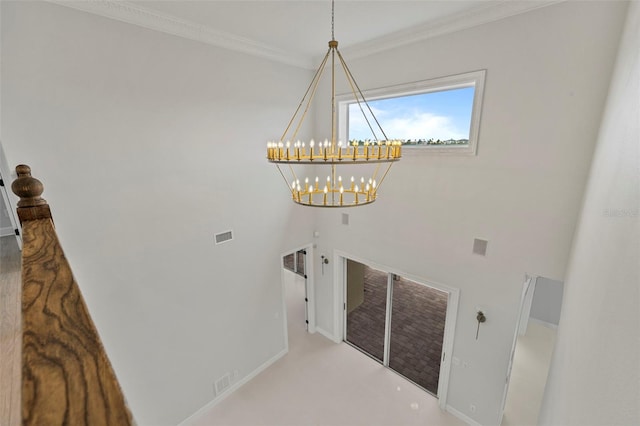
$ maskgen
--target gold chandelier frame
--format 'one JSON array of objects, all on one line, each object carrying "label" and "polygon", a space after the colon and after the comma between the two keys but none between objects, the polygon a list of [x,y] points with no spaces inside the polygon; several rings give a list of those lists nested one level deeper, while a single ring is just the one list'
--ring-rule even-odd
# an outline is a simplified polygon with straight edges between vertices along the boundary
[{"label": "gold chandelier frame", "polygon": [[[327,43],[329,47],[313,78],[281,137],[277,142],[273,141],[267,143],[267,160],[275,164],[290,190],[292,199],[297,204],[315,207],[355,207],[373,203],[377,198],[380,187],[394,162],[399,161],[402,155],[402,142],[394,140],[389,140],[356,82],[339,49],[334,36],[334,1],[332,0],[331,21],[332,40]],[[354,98],[374,138],[364,141],[362,145],[355,141],[350,144],[337,140],[336,82],[336,56],[343,71]],[[306,117],[328,63],[331,58],[331,138],[316,144],[313,139],[307,144],[296,139]],[[302,183],[294,170],[294,165],[330,166],[330,170],[323,188],[318,177],[312,183],[307,176]],[[353,175],[348,183],[343,183],[342,176],[337,173],[338,166],[372,164],[375,170],[367,180],[363,175],[357,183]],[[280,165],[289,166],[290,180],[286,177]],[[366,111],[370,114],[371,119],[367,116]],[[379,130],[381,139],[375,129]]]}]

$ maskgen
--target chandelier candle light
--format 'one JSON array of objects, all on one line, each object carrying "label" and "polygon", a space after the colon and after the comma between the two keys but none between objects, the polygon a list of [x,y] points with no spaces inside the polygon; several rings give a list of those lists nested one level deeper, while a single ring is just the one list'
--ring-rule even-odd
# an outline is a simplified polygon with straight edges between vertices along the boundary
[{"label": "chandelier candle light", "polygon": [[[329,48],[283,134],[278,141],[267,142],[267,160],[276,165],[290,190],[293,201],[298,204],[316,207],[349,207],[365,205],[374,202],[377,198],[378,191],[393,163],[400,160],[402,153],[402,142],[388,139],[361,91],[338,49],[338,43],[334,37],[334,1],[332,0],[331,23],[332,40],[328,42]],[[374,138],[361,143],[356,141],[346,144],[337,140],[337,118],[335,93],[336,57],[342,69],[353,96]],[[308,144],[297,139],[297,135],[303,123],[328,62],[331,57],[331,138],[320,142],[310,140]],[[303,185],[294,170],[295,165],[329,166],[331,170],[327,173],[326,184],[320,188],[319,177],[315,177],[315,183],[311,185],[308,177],[304,178]],[[373,170],[366,180],[363,175],[357,185],[352,175],[349,184],[343,184],[342,177],[336,173],[338,167],[348,165],[370,165]],[[291,175],[288,180],[279,165],[287,165]],[[382,138],[378,138],[375,128],[379,131]]]}]

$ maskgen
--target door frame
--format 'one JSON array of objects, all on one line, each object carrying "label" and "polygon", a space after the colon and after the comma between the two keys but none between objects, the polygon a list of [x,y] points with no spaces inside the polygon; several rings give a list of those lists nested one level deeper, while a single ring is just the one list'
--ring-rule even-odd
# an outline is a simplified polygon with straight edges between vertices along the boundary
[{"label": "door frame", "polygon": [[531,308],[535,286],[538,276],[525,274],[525,280],[522,288],[520,304],[512,345],[506,376],[500,412],[498,425],[502,424],[508,393],[514,358],[518,337],[525,334],[527,326]]},{"label": "door frame", "polygon": [[401,276],[422,285],[444,292],[448,294],[447,307],[445,318],[445,327],[443,340],[438,389],[436,397],[440,408],[446,410],[450,374],[456,323],[459,301],[460,289],[410,274],[395,268],[380,264],[365,258],[338,250],[334,250],[333,256],[334,260],[334,286],[333,290],[334,296],[334,336],[336,343],[343,342],[346,336],[345,304],[346,300],[346,270],[347,258],[384,272]]},{"label": "door frame", "polygon": [[529,322],[532,304],[538,277],[539,276],[533,276],[525,275],[525,286],[523,289],[519,318],[518,331],[518,335],[525,335]]},{"label": "door frame", "polygon": [[12,231],[10,235],[15,235],[19,250],[22,250],[22,228],[17,216],[15,201],[12,197],[8,188],[11,186],[13,178],[17,177],[14,172],[11,171],[8,165],[1,140],[0,143],[0,180],[2,180],[3,184],[0,188],[0,196],[3,200],[6,209],[11,223]]},{"label": "door frame", "polygon": [[287,251],[281,255],[279,260],[280,264],[281,272],[282,300],[283,305],[285,334],[288,343],[287,318],[287,313],[285,287],[285,269],[283,265],[283,258],[289,254],[294,253],[294,261],[297,259],[295,253],[302,250],[306,251],[305,258],[305,285],[307,322],[307,331],[312,334],[316,332],[316,318],[315,295],[314,275],[313,256],[313,244],[311,243]]}]

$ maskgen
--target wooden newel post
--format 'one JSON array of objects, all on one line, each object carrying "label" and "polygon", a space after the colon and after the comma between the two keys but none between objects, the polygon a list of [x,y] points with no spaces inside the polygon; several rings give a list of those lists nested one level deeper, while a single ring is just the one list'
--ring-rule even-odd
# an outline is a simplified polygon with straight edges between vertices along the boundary
[{"label": "wooden newel post", "polygon": [[25,164],[16,166],[17,179],[12,182],[12,190],[20,199],[17,205],[17,211],[19,219],[21,223],[32,220],[52,218],[49,206],[46,201],[41,196],[44,190],[43,184],[37,179],[31,176],[31,168]]},{"label": "wooden newel post", "polygon": [[44,188],[40,181],[32,177],[30,166],[20,165],[16,167],[17,178],[12,184],[12,191],[21,198],[16,208],[22,227],[22,332],[21,359],[22,363],[21,408],[22,426],[61,425],[124,426],[133,424],[133,420],[114,372],[60,243],[52,222],[49,205],[41,196]]}]

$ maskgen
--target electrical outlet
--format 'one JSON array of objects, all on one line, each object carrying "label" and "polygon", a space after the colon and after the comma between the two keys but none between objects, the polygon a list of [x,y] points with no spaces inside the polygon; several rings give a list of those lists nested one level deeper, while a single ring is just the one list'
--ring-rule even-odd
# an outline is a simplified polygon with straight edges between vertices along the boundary
[{"label": "electrical outlet", "polygon": [[476,406],[475,404],[471,404],[470,407],[470,411],[471,413],[475,413],[476,411]]},{"label": "electrical outlet", "polygon": [[220,395],[231,386],[231,378],[229,373],[227,373],[224,375],[219,379],[214,382],[214,391],[216,396]]}]

